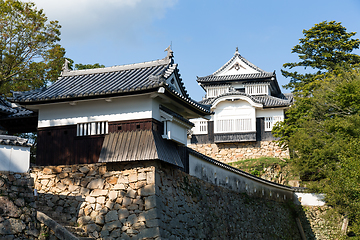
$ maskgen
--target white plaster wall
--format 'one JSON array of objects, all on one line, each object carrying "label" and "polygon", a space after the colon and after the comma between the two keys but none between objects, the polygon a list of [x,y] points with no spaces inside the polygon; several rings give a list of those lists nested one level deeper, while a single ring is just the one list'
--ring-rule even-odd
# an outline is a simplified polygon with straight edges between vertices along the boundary
[{"label": "white plaster wall", "polygon": [[264,117],[282,116],[284,117],[284,109],[258,109],[256,112],[256,116],[257,118]]},{"label": "white plaster wall", "polygon": [[237,100],[235,101],[225,101],[218,104],[214,110],[217,117],[233,116],[250,117],[254,118],[255,116],[255,108],[251,106],[248,102],[241,100]]},{"label": "white plaster wall", "polygon": [[177,124],[176,122],[172,122],[168,121],[167,124],[167,131],[168,139],[171,139],[182,144],[186,145],[187,141],[187,129],[185,126]]},{"label": "white plaster wall", "polygon": [[244,174],[242,175],[197,157],[189,153],[189,174],[203,180],[214,184],[220,186],[239,192],[245,192],[251,195],[256,195],[260,197],[281,201],[293,199],[294,195],[293,191],[285,187],[280,186],[272,183],[268,183],[264,180],[251,176]]},{"label": "white plaster wall", "polygon": [[39,115],[38,126],[39,128],[44,127],[60,126],[81,123],[99,121],[117,121],[152,118],[154,114],[155,119],[160,120],[159,115],[159,106],[153,99],[145,95],[145,96],[113,98],[110,102],[103,99],[87,101],[78,101],[75,105],[71,105],[68,103],[49,104],[45,106],[39,106]]},{"label": "white plaster wall", "polygon": [[29,168],[30,164],[30,147],[17,146],[9,145],[0,145],[0,171],[8,171],[22,173],[27,172]]},{"label": "white plaster wall", "polygon": [[[259,71],[257,71],[250,67],[246,64],[240,60],[238,59],[229,64],[229,65],[224,71],[218,74],[218,76],[230,75],[243,74],[259,73]],[[236,67],[232,68],[236,63],[238,63],[242,66],[237,70],[236,69],[234,68]]]},{"label": "white plaster wall", "polygon": [[215,112],[214,117],[215,125],[215,129],[217,129],[216,126],[216,121],[219,120],[223,119],[240,118],[251,118],[252,120],[252,130],[255,131],[256,129],[256,110],[251,104],[244,100],[237,100],[233,101],[224,101],[219,103],[213,110]]},{"label": "white plaster wall", "polygon": [[324,202],[325,196],[324,194],[308,193],[297,193],[299,192],[295,193],[296,199],[298,201],[294,202],[298,204],[298,205],[309,206],[324,206],[325,204],[325,200]]}]

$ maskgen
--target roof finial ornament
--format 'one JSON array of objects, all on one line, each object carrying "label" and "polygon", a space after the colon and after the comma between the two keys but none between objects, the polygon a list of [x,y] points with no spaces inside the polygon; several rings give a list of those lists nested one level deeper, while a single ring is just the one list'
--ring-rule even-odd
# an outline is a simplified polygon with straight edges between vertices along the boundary
[{"label": "roof finial ornament", "polygon": [[65,58],[65,61],[62,67],[62,71],[65,72],[66,72],[70,71],[69,66],[70,61],[69,60]]},{"label": "roof finial ornament", "polygon": [[239,54],[238,49],[238,47],[236,47],[236,50],[234,55],[235,55]]},{"label": "roof finial ornament", "polygon": [[171,45],[169,45],[164,51],[164,52],[167,51],[167,55],[166,58],[168,59],[172,59],[173,57],[173,51],[171,49]]}]

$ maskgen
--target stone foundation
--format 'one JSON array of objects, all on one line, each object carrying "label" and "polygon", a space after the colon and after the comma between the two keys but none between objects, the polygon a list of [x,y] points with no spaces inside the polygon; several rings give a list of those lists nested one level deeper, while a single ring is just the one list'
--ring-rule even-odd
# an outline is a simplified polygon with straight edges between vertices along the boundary
[{"label": "stone foundation", "polygon": [[63,220],[83,227],[86,232],[92,237],[99,239],[156,239],[159,235],[159,228],[156,219],[158,218],[155,200],[155,169],[154,162],[133,162],[128,164],[97,164],[45,167],[34,168],[32,173],[35,183],[35,187],[39,193],[39,211],[43,211],[49,215],[53,213]]},{"label": "stone foundation", "polygon": [[20,239],[38,239],[40,234],[41,224],[36,219],[36,212],[33,193],[33,182],[28,173],[24,173],[0,172],[0,239]]},{"label": "stone foundation", "polygon": [[278,239],[285,236],[289,239],[299,239],[296,224],[286,204],[267,200],[249,197],[246,193],[238,193],[203,181],[176,169],[171,165],[157,161],[146,161],[142,162],[133,162],[106,164],[97,164],[45,167],[38,167],[33,169],[32,176],[35,182],[35,187],[39,193],[39,210],[63,218],[63,220],[83,227],[88,234],[97,239],[215,239]]},{"label": "stone foundation", "polygon": [[204,144],[191,144],[187,146],[201,153],[214,159],[225,163],[234,162],[247,159],[266,157],[289,158],[289,151],[281,149],[276,142],[270,141],[259,141],[261,142],[241,143],[236,143]]}]

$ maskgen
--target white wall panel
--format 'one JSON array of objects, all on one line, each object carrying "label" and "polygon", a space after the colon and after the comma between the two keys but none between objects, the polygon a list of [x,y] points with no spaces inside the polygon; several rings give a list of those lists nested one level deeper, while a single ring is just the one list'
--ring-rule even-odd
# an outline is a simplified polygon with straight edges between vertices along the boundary
[{"label": "white wall panel", "polygon": [[[45,106],[39,106],[39,115],[38,128],[47,127],[68,125],[87,122],[108,121],[117,121],[152,118],[154,114],[155,119],[159,120],[158,105],[157,103],[153,103],[153,99],[147,96],[141,96],[135,97],[130,97],[115,98],[110,101],[106,101],[103,99],[88,101],[80,101],[75,103],[75,105],[70,105],[69,103],[49,104]],[[153,111],[156,109],[157,107],[157,111]]]},{"label": "white wall panel", "polygon": [[23,173],[28,171],[30,164],[30,147],[17,146],[7,145],[0,145],[0,171],[7,171]]}]

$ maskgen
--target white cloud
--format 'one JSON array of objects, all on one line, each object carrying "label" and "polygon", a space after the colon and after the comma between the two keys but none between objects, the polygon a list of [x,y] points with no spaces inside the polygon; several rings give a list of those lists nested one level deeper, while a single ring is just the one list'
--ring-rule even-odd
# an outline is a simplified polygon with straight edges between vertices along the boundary
[{"label": "white cloud", "polygon": [[142,31],[150,31],[152,22],[165,16],[167,10],[175,5],[178,0],[32,0],[39,9],[42,8],[49,20],[58,20],[62,26],[62,39],[65,41],[77,41],[85,42],[91,38],[103,38],[112,39],[115,41],[137,41]]}]

